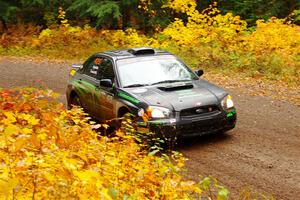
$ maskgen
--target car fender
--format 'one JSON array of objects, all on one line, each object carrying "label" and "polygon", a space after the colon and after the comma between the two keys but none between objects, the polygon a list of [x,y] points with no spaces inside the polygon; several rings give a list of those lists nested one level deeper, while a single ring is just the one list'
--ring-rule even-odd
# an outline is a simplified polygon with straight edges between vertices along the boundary
[{"label": "car fender", "polygon": [[116,108],[115,114],[116,112],[116,117],[120,117],[118,115],[120,109],[123,108],[127,108],[125,109],[129,110],[129,112],[135,115],[137,115],[139,108],[139,107],[128,101],[124,99],[118,98],[117,97],[116,105],[115,109]]}]

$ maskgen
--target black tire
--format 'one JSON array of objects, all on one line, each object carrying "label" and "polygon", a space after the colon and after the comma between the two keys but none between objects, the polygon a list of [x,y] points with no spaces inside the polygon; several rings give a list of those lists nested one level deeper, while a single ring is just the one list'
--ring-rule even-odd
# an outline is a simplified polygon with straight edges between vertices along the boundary
[{"label": "black tire", "polygon": [[72,106],[77,106],[82,107],[82,105],[80,99],[78,95],[74,95],[72,98],[71,96],[69,108],[72,108]]}]

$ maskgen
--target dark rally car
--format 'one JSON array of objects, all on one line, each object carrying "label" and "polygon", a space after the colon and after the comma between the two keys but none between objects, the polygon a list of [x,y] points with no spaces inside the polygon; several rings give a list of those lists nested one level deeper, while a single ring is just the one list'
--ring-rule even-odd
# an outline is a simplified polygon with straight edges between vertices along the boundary
[{"label": "dark rally car", "polygon": [[128,112],[138,117],[138,127],[151,131],[166,130],[172,126],[172,133],[178,136],[187,137],[219,132],[224,132],[235,127],[236,119],[236,111],[231,96],[221,88],[199,78],[203,73],[202,69],[194,72],[175,56],[168,52],[145,47],[130,49],[97,53],[88,58],[86,62],[82,65],[74,66],[70,73],[70,80],[67,87],[67,96],[68,108],[72,105],[79,105],[94,118],[102,121],[121,117]]}]

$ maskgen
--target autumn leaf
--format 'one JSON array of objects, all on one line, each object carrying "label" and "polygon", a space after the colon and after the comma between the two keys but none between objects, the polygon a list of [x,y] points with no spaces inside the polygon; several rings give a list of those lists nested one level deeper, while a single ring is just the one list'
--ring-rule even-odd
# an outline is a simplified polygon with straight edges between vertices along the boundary
[{"label": "autumn leaf", "polygon": [[17,126],[12,124],[8,124],[7,127],[4,128],[4,133],[5,133],[7,137],[18,134],[20,132],[20,128]]},{"label": "autumn leaf", "polygon": [[13,151],[17,152],[25,146],[28,141],[28,139],[26,138],[18,138],[13,144]]},{"label": "autumn leaf", "polygon": [[20,131],[24,134],[30,134],[34,131],[31,129],[26,127],[24,128]]},{"label": "autumn leaf", "polygon": [[15,116],[13,112],[4,112],[4,114],[6,117],[7,118],[2,120],[2,121],[4,124],[8,124],[16,122],[16,120]]},{"label": "autumn leaf", "polygon": [[13,189],[18,185],[19,181],[17,178],[9,178],[5,180],[1,179],[0,180],[0,194],[2,194],[6,195],[8,193],[12,193]]}]

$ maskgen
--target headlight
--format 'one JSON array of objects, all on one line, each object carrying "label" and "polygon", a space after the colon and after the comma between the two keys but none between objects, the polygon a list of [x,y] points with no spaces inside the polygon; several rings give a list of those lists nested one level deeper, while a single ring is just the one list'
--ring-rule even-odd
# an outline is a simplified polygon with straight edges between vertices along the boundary
[{"label": "headlight", "polygon": [[147,110],[147,115],[151,118],[166,118],[170,117],[170,110],[166,108],[162,107],[154,106],[149,106]]},{"label": "headlight", "polygon": [[224,97],[221,103],[221,104],[224,110],[225,109],[229,109],[234,107],[234,104],[231,96],[229,95],[228,95]]}]

